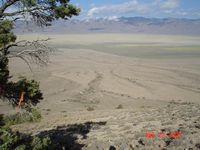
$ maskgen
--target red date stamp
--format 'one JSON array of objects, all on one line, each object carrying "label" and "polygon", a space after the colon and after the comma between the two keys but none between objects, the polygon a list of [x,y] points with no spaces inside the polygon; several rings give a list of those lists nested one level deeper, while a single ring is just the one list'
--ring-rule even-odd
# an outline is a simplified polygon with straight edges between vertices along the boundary
[{"label": "red date stamp", "polygon": [[156,132],[148,131],[150,132],[146,132],[145,135],[145,137],[148,139],[153,139],[157,137],[161,139],[165,138],[169,138],[180,139],[182,138],[182,132],[177,131],[173,131],[169,133],[162,132],[158,132],[156,135]]}]

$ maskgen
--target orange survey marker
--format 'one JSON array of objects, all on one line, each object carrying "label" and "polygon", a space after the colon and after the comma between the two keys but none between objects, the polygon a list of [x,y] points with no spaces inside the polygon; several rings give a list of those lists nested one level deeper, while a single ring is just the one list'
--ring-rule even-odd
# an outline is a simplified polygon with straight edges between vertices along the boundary
[{"label": "orange survey marker", "polygon": [[19,108],[21,105],[22,101],[24,101],[24,96],[25,92],[21,92],[21,95],[18,105]]}]

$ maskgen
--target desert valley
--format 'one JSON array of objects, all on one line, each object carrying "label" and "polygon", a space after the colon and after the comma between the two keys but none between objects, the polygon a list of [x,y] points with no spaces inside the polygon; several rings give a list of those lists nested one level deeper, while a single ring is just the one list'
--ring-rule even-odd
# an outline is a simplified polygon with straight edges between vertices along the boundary
[{"label": "desert valley", "polygon": [[[125,149],[129,150],[136,149],[196,149],[200,148],[199,138],[200,128],[200,53],[200,36],[157,35],[153,34],[103,33],[77,34],[41,34],[34,33],[30,34],[20,34],[19,39],[27,39],[29,40],[50,38],[49,46],[54,47],[55,51],[51,53],[49,65],[45,67],[33,66],[33,73],[29,70],[28,66],[19,59],[13,59],[9,62],[13,77],[25,76],[39,80],[44,96],[44,100],[37,106],[42,113],[43,119],[38,123],[26,123],[13,126],[13,130],[17,130],[23,133],[38,134],[48,134],[57,137],[61,134],[65,135],[60,139],[69,145],[68,149],[108,149],[112,146],[120,150]],[[181,138],[161,138],[157,135],[161,132],[168,134],[175,131],[183,133]],[[12,108],[5,103],[2,102],[0,111],[10,113]],[[151,131],[155,133],[155,138],[147,138],[146,134]],[[18,112],[17,108],[11,111]]]}]

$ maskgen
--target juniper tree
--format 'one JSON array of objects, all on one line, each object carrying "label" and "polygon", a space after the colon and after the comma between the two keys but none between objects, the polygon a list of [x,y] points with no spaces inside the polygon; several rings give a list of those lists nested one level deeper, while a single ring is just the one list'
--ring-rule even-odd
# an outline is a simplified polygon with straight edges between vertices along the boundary
[{"label": "juniper tree", "polygon": [[10,81],[11,76],[10,76],[8,64],[10,59],[8,58],[17,57],[25,61],[27,65],[31,68],[29,61],[30,59],[39,64],[46,64],[48,61],[48,56],[51,48],[45,45],[43,40],[27,41],[25,40],[16,42],[17,37],[12,31],[14,25],[17,20],[32,21],[38,25],[43,27],[51,25],[51,22],[57,19],[68,19],[79,14],[80,9],[70,3],[70,0],[1,0],[0,3],[0,99],[7,100],[15,106],[19,103],[20,96],[23,96],[23,103],[28,104],[36,105],[42,98],[42,94],[39,88],[39,83],[34,80],[28,80],[25,78],[20,79],[19,81],[15,82]]}]

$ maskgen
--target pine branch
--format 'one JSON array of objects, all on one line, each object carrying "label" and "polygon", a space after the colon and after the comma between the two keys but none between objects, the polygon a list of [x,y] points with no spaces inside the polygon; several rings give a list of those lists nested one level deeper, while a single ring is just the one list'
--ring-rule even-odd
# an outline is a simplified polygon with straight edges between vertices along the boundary
[{"label": "pine branch", "polygon": [[4,16],[3,15],[6,9],[16,3],[17,2],[21,0],[6,0],[6,1],[0,8],[0,18]]}]

